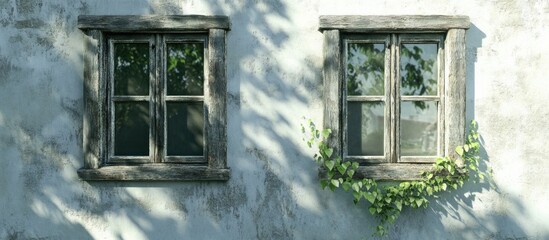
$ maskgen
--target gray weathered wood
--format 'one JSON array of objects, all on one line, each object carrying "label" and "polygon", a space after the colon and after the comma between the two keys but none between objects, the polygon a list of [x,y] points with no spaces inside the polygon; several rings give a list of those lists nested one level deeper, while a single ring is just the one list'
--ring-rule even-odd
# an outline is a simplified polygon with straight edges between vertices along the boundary
[{"label": "gray weathered wood", "polygon": [[[86,43],[84,57],[84,93],[85,105],[84,122],[84,144],[85,162],[84,167],[78,171],[80,178],[86,180],[228,180],[230,172],[226,162],[226,95],[225,50],[226,33],[225,29],[229,29],[228,17],[216,16],[80,16],[78,25],[86,34]],[[193,33],[192,35],[178,34],[169,34],[170,41],[178,41],[193,38],[209,39],[206,49],[205,70],[206,79],[205,86],[205,96],[194,96],[165,98],[164,80],[165,82],[165,55],[164,44],[169,33],[182,31]],[[207,144],[205,148],[205,156],[193,157],[166,156],[164,149],[164,131],[165,123],[164,110],[166,101],[205,101],[205,137]],[[151,134],[150,157],[112,156],[114,148],[108,148],[113,137],[107,128],[111,123],[107,119],[113,119],[112,105],[116,101],[151,101],[151,115],[154,119]],[[112,77],[110,73],[109,59],[114,59],[108,45],[114,40],[128,42],[144,40],[150,44],[151,91],[147,97],[137,96],[114,96],[112,90],[107,86]],[[150,33],[137,35],[110,34],[111,32]],[[109,154],[116,165],[106,165]],[[194,32],[202,32],[204,36],[196,36]],[[187,164],[167,163],[169,162],[181,162],[182,160]],[[147,163],[136,166],[135,163]],[[154,159],[155,163],[150,162]],[[209,162],[205,163],[206,158]]]},{"label": "gray weathered wood", "polygon": [[225,44],[226,38],[226,31],[219,29],[212,29],[209,31],[208,58],[207,67],[208,71],[207,80],[204,87],[206,114],[206,156],[209,166],[213,168],[226,168],[227,149],[226,110],[226,97],[227,87],[225,62],[226,54]]},{"label": "gray weathered wood", "polygon": [[[432,164],[420,164],[389,163],[385,164],[375,164],[363,166],[360,166],[357,170],[353,178],[358,179],[368,178],[377,180],[386,181],[395,181],[416,180],[420,180],[422,172],[428,171],[432,168]],[[319,177],[326,177],[327,171],[321,168],[319,171]]]},{"label": "gray weathered wood", "polygon": [[328,144],[333,148],[334,156],[343,156],[341,144],[342,138],[341,132],[342,108],[342,69],[340,61],[341,57],[340,35],[338,30],[328,30],[324,32],[324,43],[323,52],[324,56],[323,69],[324,93],[324,115],[323,124],[325,129],[331,129],[332,133],[331,137],[328,140]]},{"label": "gray weathered wood", "polygon": [[84,104],[83,127],[83,148],[85,161],[84,162],[84,167],[93,169],[98,167],[103,160],[104,154],[105,139],[104,132],[104,106],[103,102],[104,96],[104,84],[100,81],[101,65],[101,61],[100,54],[102,45],[101,42],[103,40],[101,32],[92,30],[86,32],[85,39],[84,62]]},{"label": "gray weathered wood", "polygon": [[[443,89],[445,89],[444,72],[444,63],[443,59],[444,53],[443,42],[444,38],[444,34],[394,34],[396,41],[396,48],[394,57],[395,61],[395,70],[396,74],[394,77],[396,100],[396,123],[395,132],[396,136],[395,141],[397,160],[402,163],[432,163],[436,161],[437,156],[443,156],[442,144],[444,133],[444,127],[440,125],[444,122],[444,102],[442,102],[444,96]],[[402,156],[400,153],[400,115],[400,109],[402,101],[428,101],[437,102],[437,155],[433,156]],[[424,95],[420,96],[400,95],[400,89],[401,78],[400,73],[400,61],[401,57],[400,52],[400,48],[402,43],[436,43],[438,47],[437,58],[437,95]]]},{"label": "gray weathered wood", "polygon": [[165,50],[164,35],[158,33],[155,37],[154,50],[154,55],[157,56],[154,60],[155,68],[150,70],[155,72],[151,88],[152,95],[153,115],[156,121],[153,122],[154,126],[152,129],[153,144],[152,153],[152,162],[157,163],[162,162],[164,155],[166,143],[165,128],[166,125],[165,110],[166,105],[164,101],[165,79],[166,74],[165,71],[166,68],[164,59],[166,59]]},{"label": "gray weathered wood", "polygon": [[156,31],[163,31],[167,32],[172,31],[207,31],[210,29],[223,29],[230,30],[230,25],[229,18],[225,16],[184,15],[171,15],[167,16],[155,15],[82,15],[78,17],[78,28],[83,29],[93,29],[112,32],[133,32]]},{"label": "gray weathered wood", "polygon": [[396,56],[399,56],[400,48],[398,43],[398,39],[396,34],[391,34],[390,57],[390,99],[390,132],[391,136],[390,141],[390,153],[389,162],[394,163],[398,162],[399,158],[400,146],[400,130],[399,132],[400,126],[400,78],[399,80],[400,72],[400,59]]},{"label": "gray weathered wood", "polygon": [[[465,31],[469,28],[470,22],[468,16],[320,16],[320,29],[324,34],[324,97],[325,101],[324,120],[324,126],[331,129],[335,133],[329,143],[339,151],[345,151],[345,120],[346,113],[341,102],[345,95],[342,84],[344,69],[341,64],[343,58],[340,54],[342,46],[341,39],[345,41],[370,41],[354,33],[391,33],[388,74],[390,77],[388,81],[388,98],[386,102],[389,107],[385,114],[390,118],[389,126],[390,132],[388,142],[390,152],[386,154],[391,164],[378,164],[361,166],[357,177],[366,176],[377,179],[388,180],[405,180],[418,179],[421,171],[428,170],[436,157],[432,156],[420,156],[416,157],[404,156],[401,160],[408,163],[397,163],[399,157],[399,116],[401,100],[409,101],[416,100],[439,102],[438,134],[438,154],[455,158],[454,148],[464,143],[465,115]],[[406,42],[437,42],[439,46],[438,60],[439,91],[437,96],[400,96],[399,83],[399,57],[400,38],[404,38]],[[359,101],[380,100],[376,97],[360,97],[350,96],[345,101]],[[346,160],[371,161],[371,157],[359,156],[343,156]],[[320,170],[325,173],[325,168]],[[367,35],[370,37],[378,35]]]},{"label": "gray weathered wood", "polygon": [[217,180],[224,181],[229,179],[231,170],[223,168],[212,168],[204,166],[192,166],[180,164],[169,164],[163,163],[161,164],[149,164],[130,166],[104,166],[98,169],[82,169],[78,170],[78,174],[81,180],[96,181],[174,181]]},{"label": "gray weathered wood", "polygon": [[459,159],[455,151],[455,147],[464,144],[465,136],[465,111],[466,77],[466,70],[465,53],[466,49],[465,40],[465,29],[452,29],[448,31],[445,44],[445,59],[446,67],[445,72],[446,77],[445,116],[445,127],[446,131],[445,142],[445,155],[457,159]]},{"label": "gray weathered wood", "polygon": [[[156,59],[160,58],[156,53],[154,45],[159,45],[156,40],[157,36],[149,34],[130,35],[120,34],[114,34],[106,36],[106,41],[108,49],[105,50],[104,56],[109,56],[105,60],[106,65],[103,72],[105,72],[106,91],[108,95],[107,99],[109,100],[106,107],[108,110],[109,129],[115,129],[115,104],[117,101],[132,102],[144,101],[149,103],[149,114],[151,126],[149,130],[149,157],[127,157],[115,156],[115,142],[116,140],[114,131],[105,130],[108,137],[108,146],[106,163],[139,163],[154,162],[155,159],[156,147],[155,141],[157,128],[154,126],[155,120],[155,92],[158,76]],[[149,93],[145,96],[116,96],[114,93],[114,74],[115,64],[114,45],[118,43],[147,43],[149,46],[149,66],[150,71],[149,78]]]},{"label": "gray weathered wood", "polygon": [[451,29],[468,29],[470,25],[469,17],[465,16],[454,16],[432,15],[427,16],[417,15],[382,16],[371,16],[345,15],[334,16],[329,15],[325,16],[320,16],[319,27],[321,31],[326,30],[337,29],[344,32],[363,32],[361,33],[374,32],[401,31],[445,31]]}]

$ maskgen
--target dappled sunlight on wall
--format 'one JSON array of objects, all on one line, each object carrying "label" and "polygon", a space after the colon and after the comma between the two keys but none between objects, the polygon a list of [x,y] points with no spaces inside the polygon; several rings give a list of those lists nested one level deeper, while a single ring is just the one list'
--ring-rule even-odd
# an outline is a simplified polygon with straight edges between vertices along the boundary
[{"label": "dappled sunlight on wall", "polygon": [[[317,168],[312,159],[313,151],[303,142],[300,127],[304,116],[322,125],[322,35],[318,30],[318,15],[339,14],[469,14],[473,23],[467,39],[467,119],[478,119],[484,143],[483,154],[493,167],[499,191],[488,190],[487,185],[467,184],[463,190],[449,193],[433,202],[429,208],[416,211],[405,210],[389,235],[389,239],[418,239],[437,238],[462,239],[547,238],[549,234],[547,203],[547,152],[545,148],[548,94],[544,94],[549,49],[546,45],[549,5],[540,0],[529,7],[514,1],[472,3],[433,3],[429,1],[379,1],[366,4],[362,1],[234,1],[106,1],[64,1],[0,0],[0,184],[0,239],[58,238],[89,239],[356,239],[370,235],[377,221],[370,215],[364,202],[354,205],[351,196],[338,191],[333,193],[319,189]],[[82,140],[83,90],[83,34],[76,26],[78,15],[129,14],[196,14],[229,16],[232,26],[227,38],[227,75],[228,163],[232,177],[226,182],[88,182],[77,179],[76,170],[83,166]],[[524,41],[531,41],[525,49]]]}]

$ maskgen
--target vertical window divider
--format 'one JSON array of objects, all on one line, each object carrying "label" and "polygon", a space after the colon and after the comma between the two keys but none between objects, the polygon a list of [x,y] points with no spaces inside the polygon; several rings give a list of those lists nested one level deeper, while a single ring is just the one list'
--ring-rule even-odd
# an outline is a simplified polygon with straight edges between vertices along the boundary
[{"label": "vertical window divider", "polygon": [[445,99],[445,88],[446,90],[445,81],[445,73],[444,68],[445,64],[444,59],[444,48],[445,50],[444,41],[444,37],[440,35],[438,43],[438,70],[437,82],[438,86],[438,97],[439,95],[438,102],[439,111],[438,118],[438,142],[437,140],[438,148],[438,156],[444,156],[444,149],[445,143],[444,144],[445,135],[444,137],[445,131],[445,103],[444,105]]},{"label": "vertical window divider", "polygon": [[341,126],[343,127],[343,131],[341,132],[342,136],[342,141],[341,148],[342,146],[343,160],[349,157],[348,150],[348,108],[348,102],[347,98],[348,92],[347,94],[348,88],[347,77],[346,77],[348,69],[347,63],[348,55],[348,49],[349,39],[341,39],[341,43],[342,47],[341,46],[340,53],[342,57],[340,64],[342,69],[341,80],[341,86],[342,92],[340,102],[341,100],[342,117]]},{"label": "vertical window divider", "polygon": [[390,98],[392,102],[391,107],[392,108],[391,115],[391,128],[393,139],[390,141],[392,145],[391,149],[392,155],[389,161],[391,163],[395,163],[399,161],[400,153],[399,155],[400,148],[399,144],[400,132],[400,91],[399,93],[400,85],[399,77],[400,75],[399,59],[400,43],[397,34],[391,34],[391,75],[391,93]]},{"label": "vertical window divider", "polygon": [[107,89],[107,106],[108,111],[107,118],[107,128],[111,130],[107,132],[109,133],[108,140],[108,155],[105,162],[107,163],[110,162],[111,157],[114,156],[114,140],[115,142],[114,135],[115,137],[114,130],[114,124],[115,106],[113,98],[114,94],[114,61],[115,63],[114,56],[114,43],[112,38],[107,38],[107,46],[108,58],[106,62],[108,66],[108,74],[107,80],[108,78]]},{"label": "vertical window divider", "polygon": [[160,34],[155,34],[155,45],[154,49],[155,55],[155,62],[157,66],[155,73],[156,77],[154,82],[155,86],[154,103],[155,114],[156,118],[154,119],[155,135],[155,143],[156,143],[153,162],[157,163],[161,162],[163,158],[164,140],[165,130],[163,126],[164,106],[163,102],[164,70],[164,58],[163,51],[164,47],[163,36]]},{"label": "vertical window divider", "polygon": [[385,116],[384,125],[384,139],[385,137],[384,146],[384,157],[386,162],[391,162],[391,158],[392,140],[392,119],[391,115],[393,110],[392,109],[392,102],[391,95],[392,91],[391,78],[391,63],[392,65],[391,56],[391,35],[387,34],[385,40],[385,61],[384,65],[385,69],[384,76],[385,74],[384,85],[385,83],[384,90],[384,118]]}]

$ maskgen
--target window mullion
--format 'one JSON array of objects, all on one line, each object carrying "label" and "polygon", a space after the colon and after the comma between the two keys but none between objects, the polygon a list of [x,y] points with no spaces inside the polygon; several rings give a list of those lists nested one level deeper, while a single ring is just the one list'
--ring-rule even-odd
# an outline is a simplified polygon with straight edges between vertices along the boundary
[{"label": "window mullion", "polygon": [[392,66],[391,68],[392,60],[392,53],[391,34],[386,35],[385,44],[386,51],[385,52],[385,88],[384,99],[385,109],[384,117],[385,115],[384,128],[384,162],[391,162],[391,155],[393,147],[392,140],[393,139],[392,132],[392,118],[391,116],[393,111],[391,95],[393,91],[392,88]]},{"label": "window mullion", "polygon": [[400,93],[399,89],[400,85],[399,78],[400,73],[399,70],[399,40],[396,34],[391,34],[391,75],[390,73],[391,79],[391,91],[390,95],[391,107],[391,138],[390,145],[391,143],[389,162],[393,163],[398,162],[399,156],[399,146],[400,130],[399,132],[400,124],[400,120],[399,116],[400,110]]},{"label": "window mullion", "polygon": [[115,137],[114,131],[115,127],[114,123],[115,113],[113,97],[114,95],[114,43],[112,39],[107,40],[108,51],[107,49],[108,55],[108,62],[107,60],[108,68],[108,84],[107,82],[108,107],[107,108],[109,112],[108,114],[108,156],[105,163],[109,162],[114,155],[114,145]]},{"label": "window mullion", "polygon": [[154,34],[154,62],[156,66],[154,73],[154,82],[153,80],[154,88],[154,97],[153,95],[154,109],[155,113],[153,118],[154,122],[153,126],[155,134],[153,145],[154,149],[154,155],[153,162],[161,162],[164,157],[164,137],[165,133],[164,124],[164,104],[163,100],[164,90],[163,88],[164,84],[164,75],[163,36],[160,34]]}]

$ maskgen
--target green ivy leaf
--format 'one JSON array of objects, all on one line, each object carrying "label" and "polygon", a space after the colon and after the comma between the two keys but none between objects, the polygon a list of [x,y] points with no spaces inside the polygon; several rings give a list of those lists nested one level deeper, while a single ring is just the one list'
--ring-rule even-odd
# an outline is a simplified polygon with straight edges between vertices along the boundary
[{"label": "green ivy leaf", "polygon": [[351,187],[351,183],[350,183],[346,181],[344,182],[343,182],[342,186],[345,191],[348,191]]},{"label": "green ivy leaf", "polygon": [[338,187],[339,187],[340,182],[336,179],[332,179],[331,181],[331,185],[337,188]]},{"label": "green ivy leaf", "polygon": [[355,192],[359,192],[360,188],[358,183],[353,183],[352,186],[353,191]]},{"label": "green ivy leaf", "polygon": [[458,155],[463,157],[464,151],[463,147],[461,146],[457,146],[455,150]]},{"label": "green ivy leaf", "polygon": [[356,171],[351,169],[347,171],[347,175],[352,178],[355,172]]},{"label": "green ivy leaf", "polygon": [[416,200],[415,198],[415,202],[418,208],[419,207],[423,204],[423,199],[419,198],[417,198]]},{"label": "green ivy leaf", "polygon": [[325,166],[329,169],[327,170],[332,171],[333,168],[335,164],[335,162],[331,160],[327,160],[329,161],[325,161]]},{"label": "green ivy leaf", "polygon": [[353,192],[353,196],[354,196],[355,203],[359,203],[358,202],[360,199],[362,195],[360,192]]},{"label": "green ivy leaf", "polygon": [[327,139],[331,133],[331,129],[324,129],[322,132],[322,137],[325,139]]},{"label": "green ivy leaf", "polygon": [[345,173],[346,169],[344,166],[340,165],[336,167],[339,173],[342,175]]},{"label": "green ivy leaf", "polygon": [[433,194],[433,188],[429,186],[426,188],[426,190],[429,196]]},{"label": "green ivy leaf", "polygon": [[333,149],[331,148],[326,148],[325,150],[324,148],[324,153],[328,158],[332,156],[333,152]]},{"label": "green ivy leaf", "polygon": [[376,197],[371,193],[369,192],[364,192],[364,198],[370,202],[370,203],[374,203]]},{"label": "green ivy leaf", "polygon": [[322,189],[325,189],[329,183],[330,182],[326,179],[321,179],[320,182]]},{"label": "green ivy leaf", "polygon": [[376,213],[376,208],[372,206],[371,206],[368,208],[370,213],[373,215]]},{"label": "green ivy leaf", "polygon": [[402,201],[398,200],[400,201],[395,201],[395,205],[399,212],[400,211],[402,210]]}]

